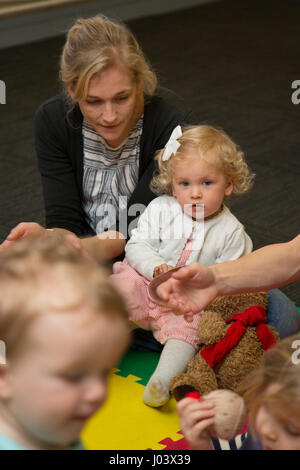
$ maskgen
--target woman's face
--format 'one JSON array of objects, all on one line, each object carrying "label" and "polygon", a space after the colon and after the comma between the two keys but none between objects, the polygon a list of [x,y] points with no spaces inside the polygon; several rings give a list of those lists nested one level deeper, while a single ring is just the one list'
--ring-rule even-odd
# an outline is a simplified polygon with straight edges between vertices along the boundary
[{"label": "woman's face", "polygon": [[[108,145],[114,148],[119,146],[127,137],[139,119],[143,112],[143,107],[144,103],[141,82],[136,83],[133,78],[130,70],[120,64],[119,66],[112,66],[102,72],[99,76],[95,76],[91,79],[86,100],[79,100],[79,106],[84,117],[97,133],[101,135]],[[72,94],[69,88],[69,92]]]}]

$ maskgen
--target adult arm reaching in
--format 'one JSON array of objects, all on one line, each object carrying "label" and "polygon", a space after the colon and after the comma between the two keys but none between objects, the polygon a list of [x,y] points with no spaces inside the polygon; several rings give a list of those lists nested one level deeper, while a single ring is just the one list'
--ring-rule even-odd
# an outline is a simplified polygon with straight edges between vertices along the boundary
[{"label": "adult arm reaching in", "polygon": [[244,257],[234,261],[225,262],[207,267],[194,263],[173,273],[172,277],[157,288],[158,295],[171,306],[175,307],[179,310],[189,319],[195,313],[204,309],[218,296],[247,292],[253,292],[263,290],[267,290],[300,280],[300,234],[289,242],[271,245],[261,248]]},{"label": "adult arm reaching in", "polygon": [[110,231],[104,232],[96,236],[85,238],[80,238],[72,232],[68,230],[60,228],[47,229],[35,222],[22,222],[12,229],[6,239],[0,246],[0,252],[9,249],[17,242],[23,239],[33,237],[43,237],[55,235],[62,236],[68,244],[74,248],[87,254],[92,257],[100,260],[107,259],[111,259],[120,255],[124,250],[126,241],[124,236],[120,232]]}]

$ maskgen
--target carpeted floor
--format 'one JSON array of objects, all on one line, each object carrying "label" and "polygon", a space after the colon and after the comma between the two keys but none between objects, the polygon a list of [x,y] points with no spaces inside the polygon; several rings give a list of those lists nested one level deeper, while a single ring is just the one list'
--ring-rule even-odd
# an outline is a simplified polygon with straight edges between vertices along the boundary
[{"label": "carpeted floor", "polygon": [[[161,84],[170,88],[184,97],[193,107],[200,122],[216,125],[225,129],[242,147],[250,165],[257,175],[255,186],[249,194],[232,200],[231,209],[244,224],[254,243],[255,248],[271,243],[287,241],[299,233],[300,191],[299,187],[300,169],[300,107],[291,102],[292,82],[300,78],[300,29],[299,25],[300,3],[296,0],[227,0],[173,13],[132,21],[130,25],[159,76]],[[34,153],[32,124],[34,111],[40,103],[57,92],[59,88],[57,77],[59,54],[64,41],[64,36],[1,51],[0,79],[5,81],[7,89],[7,105],[0,105],[0,242],[13,226],[22,220],[44,222],[44,216],[41,186]],[[281,289],[300,306],[299,282]]]}]

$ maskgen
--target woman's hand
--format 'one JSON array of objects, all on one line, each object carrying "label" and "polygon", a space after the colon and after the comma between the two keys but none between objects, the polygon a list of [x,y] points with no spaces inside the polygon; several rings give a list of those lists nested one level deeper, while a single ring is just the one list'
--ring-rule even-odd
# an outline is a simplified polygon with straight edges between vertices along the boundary
[{"label": "woman's hand", "polygon": [[81,239],[71,232],[67,230],[63,229],[51,229],[47,230],[39,224],[34,222],[22,222],[12,229],[10,233],[7,237],[5,241],[0,245],[0,251],[9,250],[16,242],[32,237],[37,237],[56,236],[58,240],[79,251],[84,255],[88,256],[87,252],[84,249]]},{"label": "woman's hand", "polygon": [[200,401],[193,398],[184,398],[177,403],[177,410],[179,417],[182,432],[189,445],[192,450],[213,450],[212,442],[209,434],[207,428],[213,424],[214,420],[214,404],[208,401]]},{"label": "woman's hand", "polygon": [[91,257],[87,251],[85,250],[81,239],[71,232],[63,235],[62,236],[63,242],[67,245],[81,252],[85,257],[90,258],[92,258]]},{"label": "woman's hand", "polygon": [[10,233],[7,237],[5,241],[0,245],[0,250],[4,251],[5,250],[11,248],[17,241],[31,237],[37,237],[46,236],[47,230],[39,224],[34,222],[22,222],[12,229]]},{"label": "woman's hand", "polygon": [[123,234],[119,232],[113,231],[106,231],[92,237],[86,238],[81,239],[82,246],[91,257],[100,261],[105,260],[110,260],[117,257],[123,253],[125,248],[126,240]]},{"label": "woman's hand", "polygon": [[165,263],[160,265],[154,268],[153,277],[156,277],[174,268],[173,266],[168,265]]}]

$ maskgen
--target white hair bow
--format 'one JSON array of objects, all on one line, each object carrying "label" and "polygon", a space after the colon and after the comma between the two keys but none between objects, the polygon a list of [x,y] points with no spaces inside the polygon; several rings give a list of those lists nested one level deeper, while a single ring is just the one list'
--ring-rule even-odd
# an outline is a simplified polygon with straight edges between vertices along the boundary
[{"label": "white hair bow", "polygon": [[182,132],[181,127],[179,124],[173,131],[167,143],[164,151],[162,157],[162,161],[167,161],[173,153],[175,155],[180,146],[181,144],[176,140],[182,136]]}]

